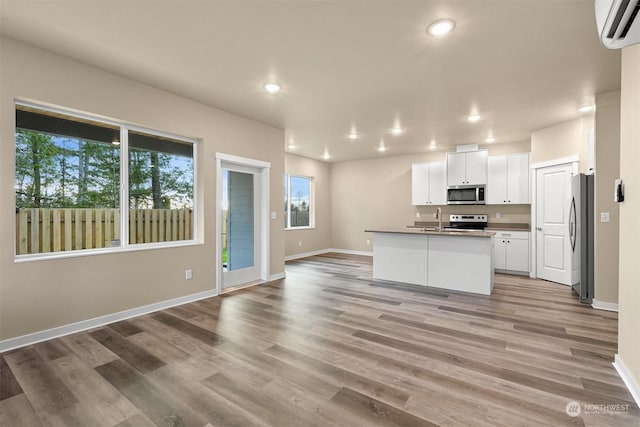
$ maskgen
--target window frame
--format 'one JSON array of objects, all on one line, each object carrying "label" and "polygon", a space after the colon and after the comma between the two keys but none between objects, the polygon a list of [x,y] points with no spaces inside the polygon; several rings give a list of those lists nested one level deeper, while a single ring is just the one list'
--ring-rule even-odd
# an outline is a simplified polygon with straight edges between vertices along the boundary
[{"label": "window frame", "polygon": [[[285,216],[286,214],[286,225],[284,228],[285,231],[294,230],[315,229],[315,177],[298,174],[285,173],[285,182],[287,206]],[[309,180],[309,226],[299,226],[291,227],[291,177],[305,179]]]},{"label": "window frame", "polygon": [[[15,119],[16,110],[18,106],[30,108],[56,114],[62,114],[74,118],[89,120],[111,126],[117,126],[120,130],[120,190],[119,194],[120,200],[120,242],[120,246],[54,252],[23,254],[16,254],[16,247],[17,231],[13,228],[14,263],[65,258],[79,257],[92,255],[129,252],[199,245],[203,245],[198,232],[198,201],[199,197],[198,180],[198,149],[201,139],[194,138],[154,129],[94,114],[40,102],[16,98],[14,99],[13,112],[14,157],[13,161],[14,173],[14,180],[16,163],[15,150],[15,136],[16,132]],[[129,150],[128,139],[129,131],[142,132],[149,135],[178,140],[193,145],[193,202],[191,227],[192,225],[192,239],[146,243],[129,243]]]}]

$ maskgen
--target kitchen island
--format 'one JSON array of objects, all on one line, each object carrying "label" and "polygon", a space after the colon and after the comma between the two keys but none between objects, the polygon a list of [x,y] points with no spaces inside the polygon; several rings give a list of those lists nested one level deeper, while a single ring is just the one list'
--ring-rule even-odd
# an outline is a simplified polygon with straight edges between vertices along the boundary
[{"label": "kitchen island", "polygon": [[373,278],[383,280],[407,283],[437,288],[488,295],[492,292],[494,280],[494,270],[492,256],[493,232],[477,231],[436,231],[417,228],[396,229],[369,229],[364,232],[373,232]]}]

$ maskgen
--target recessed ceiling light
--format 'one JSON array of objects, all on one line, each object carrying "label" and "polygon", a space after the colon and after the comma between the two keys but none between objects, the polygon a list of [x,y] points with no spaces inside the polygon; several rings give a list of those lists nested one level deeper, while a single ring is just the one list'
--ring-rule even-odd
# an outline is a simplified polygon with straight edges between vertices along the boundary
[{"label": "recessed ceiling light", "polygon": [[382,152],[386,151],[386,147],[384,145],[380,145],[378,149],[378,151]]},{"label": "recessed ceiling light", "polygon": [[349,140],[350,139],[353,140],[358,138],[360,136],[355,132],[353,132],[348,135]]},{"label": "recessed ceiling light", "polygon": [[437,147],[437,146],[433,144],[429,146],[430,151],[431,150],[435,150]]},{"label": "recessed ceiling light", "polygon": [[467,119],[470,122],[476,122],[480,120],[482,116],[476,113],[468,116]]},{"label": "recessed ceiling light", "polygon": [[485,142],[490,143],[491,143],[495,142],[495,138],[492,136],[488,136],[485,140]]},{"label": "recessed ceiling light", "polygon": [[281,89],[281,87],[279,84],[275,83],[268,83],[264,85],[264,89],[268,92],[272,94],[278,93]]},{"label": "recessed ceiling light", "polygon": [[116,140],[112,141],[112,144],[116,146],[119,146],[120,145],[120,141],[119,140]]},{"label": "recessed ceiling light", "polygon": [[586,105],[584,106],[583,106],[578,109],[580,111],[578,112],[585,113],[590,112],[594,110],[595,110],[595,106],[591,105]]},{"label": "recessed ceiling light", "polygon": [[433,22],[428,26],[427,31],[429,34],[435,37],[439,37],[443,36],[447,34],[453,30],[455,26],[455,22],[450,19],[444,19],[438,20]]},{"label": "recessed ceiling light", "polygon": [[288,143],[288,148],[291,149],[292,149],[296,148],[295,144],[291,143],[289,145]]},{"label": "recessed ceiling light", "polygon": [[405,130],[399,127],[394,127],[391,131],[392,134],[397,135],[402,134],[404,131]]},{"label": "recessed ceiling light", "polygon": [[326,151],[323,156],[323,159],[327,160],[330,159],[330,156]]}]

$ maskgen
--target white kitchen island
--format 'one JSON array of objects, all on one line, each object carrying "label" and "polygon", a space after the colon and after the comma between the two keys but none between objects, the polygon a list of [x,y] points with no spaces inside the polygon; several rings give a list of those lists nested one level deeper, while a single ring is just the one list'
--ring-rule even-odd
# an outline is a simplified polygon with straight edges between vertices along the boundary
[{"label": "white kitchen island", "polygon": [[488,295],[492,292],[494,280],[494,270],[492,256],[493,232],[473,231],[423,231],[422,229],[408,228],[406,229],[372,229],[364,231],[373,233],[373,278],[383,280],[407,283],[431,287]]}]

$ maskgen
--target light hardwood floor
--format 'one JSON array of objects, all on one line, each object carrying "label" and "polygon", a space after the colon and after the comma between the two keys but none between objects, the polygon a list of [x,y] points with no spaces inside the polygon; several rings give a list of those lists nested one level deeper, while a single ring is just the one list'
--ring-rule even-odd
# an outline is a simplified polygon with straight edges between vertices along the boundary
[{"label": "light hardwood floor", "polygon": [[[517,276],[497,275],[494,293],[489,297],[443,291],[371,280],[371,258],[331,254],[287,262],[287,279],[203,300],[0,354],[0,426],[144,426],[159,425],[182,426],[544,426],[580,425],[599,426],[640,425],[640,411],[611,365],[617,346],[617,315],[579,304],[568,287]],[[581,413],[574,417],[567,416],[566,407],[572,400],[580,404]],[[617,404],[617,411],[609,412],[601,405]]]}]

